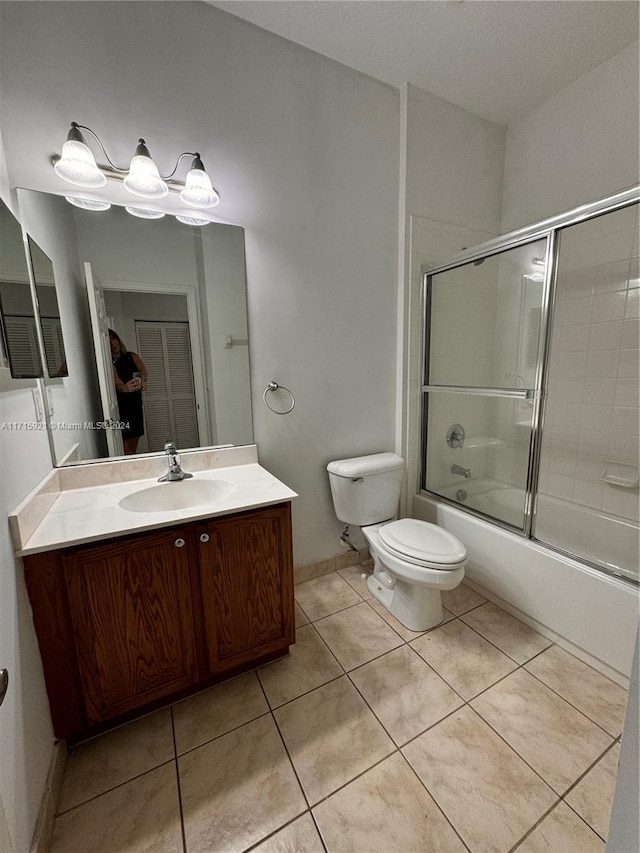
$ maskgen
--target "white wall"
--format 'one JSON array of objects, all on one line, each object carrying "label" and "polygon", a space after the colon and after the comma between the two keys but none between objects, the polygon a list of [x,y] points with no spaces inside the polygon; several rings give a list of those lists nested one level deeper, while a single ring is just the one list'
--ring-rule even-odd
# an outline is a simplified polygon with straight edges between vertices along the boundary
[{"label": "white wall", "polygon": [[[93,127],[102,137],[114,160],[126,164],[138,135],[144,135],[162,170],[170,169],[178,152],[197,146],[221,196],[220,216],[245,226],[255,433],[261,461],[302,496],[294,505],[295,559],[298,565],[335,554],[340,526],[333,516],[325,466],[333,458],[385,449],[394,444],[397,173],[398,91],[200,3],[156,3],[125,3],[61,3],[39,5],[36,16],[29,4],[3,3],[2,74],[8,167],[13,183],[38,189],[61,188],[46,158],[62,145],[71,119]],[[266,412],[261,395],[271,378],[293,390],[297,408],[286,419]]]},{"label": "white wall", "polygon": [[[0,667],[9,670],[9,689],[0,711],[0,742],[4,746],[0,768],[0,808],[4,811],[14,852],[28,850],[42,795],[53,748],[53,736],[39,653],[31,619],[22,566],[15,560],[6,517],[51,468],[46,432],[35,430],[15,430],[3,428],[5,424],[37,422],[32,393],[36,381],[12,380],[8,369],[0,367],[0,456],[2,467],[0,482],[0,514],[5,520],[0,529]],[[0,197],[9,204],[9,191],[0,166]],[[0,164],[2,160],[2,141],[0,137]]]},{"label": "white wall", "polygon": [[[42,190],[62,189],[47,159],[62,146],[71,119],[91,126],[102,136],[113,160],[125,165],[139,136],[144,135],[163,172],[171,169],[177,153],[198,147],[223,200],[220,217],[245,227],[255,433],[262,463],[301,494],[294,506],[295,560],[300,565],[336,553],[340,526],[333,514],[325,466],[333,458],[387,449],[394,443],[397,178],[399,97],[393,89],[199,3],[71,3],[37,4],[3,3],[0,9],[0,77],[3,91],[2,118],[10,185]],[[26,595],[5,532],[2,536],[2,651],[14,677],[11,693],[0,714],[2,743],[13,745],[2,765],[2,796],[15,850],[28,850],[51,753],[52,735]],[[2,512],[7,513],[50,468],[45,434],[0,435],[2,458],[10,461],[3,473]],[[273,378],[296,393],[296,408],[289,417],[277,417],[262,407],[262,391]],[[25,409],[31,398],[0,394],[1,418],[33,417]]]},{"label": "white wall", "polygon": [[638,44],[636,43],[601,65],[510,125],[507,131],[504,182],[502,231],[507,232],[609,195],[639,182],[639,99]]},{"label": "white wall", "polygon": [[408,472],[404,504],[409,514],[411,497],[419,488],[418,480],[420,463],[422,395],[420,391],[422,363],[422,327],[421,266],[443,263],[459,251],[489,239],[499,233],[505,129],[496,124],[477,117],[429,93],[407,85],[402,98],[404,135],[406,139],[405,171],[402,177],[406,205],[403,232],[406,236],[408,262],[402,273],[404,286],[400,296],[400,330],[404,343],[403,387],[399,400],[398,419],[401,423],[402,437],[399,447],[406,457]]}]

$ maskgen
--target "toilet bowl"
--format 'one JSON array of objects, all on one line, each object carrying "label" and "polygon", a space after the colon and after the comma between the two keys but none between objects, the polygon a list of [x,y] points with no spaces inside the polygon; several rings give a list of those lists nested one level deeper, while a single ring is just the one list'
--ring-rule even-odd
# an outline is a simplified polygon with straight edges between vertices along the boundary
[{"label": "toilet bowl", "polygon": [[416,519],[395,519],[404,471],[404,459],[393,453],[381,453],[330,462],[327,467],[336,515],[343,522],[361,527],[374,561],[374,572],[367,582],[368,591],[395,617],[410,630],[425,631],[440,623],[443,618],[441,591],[454,589],[463,579],[467,556],[465,547],[452,534],[436,525]]},{"label": "toilet bowl", "polygon": [[443,618],[441,591],[454,589],[462,581],[467,558],[466,551],[459,541],[445,530],[427,522],[407,518],[399,520],[365,526],[362,530],[374,561],[374,573],[368,578],[367,586],[371,594],[406,627],[415,631],[424,631],[439,624]]}]

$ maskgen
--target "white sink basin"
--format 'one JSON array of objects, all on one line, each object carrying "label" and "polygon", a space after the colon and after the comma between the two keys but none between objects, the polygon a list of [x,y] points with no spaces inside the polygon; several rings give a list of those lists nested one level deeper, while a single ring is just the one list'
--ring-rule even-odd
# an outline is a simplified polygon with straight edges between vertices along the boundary
[{"label": "white sink basin", "polygon": [[229,481],[221,479],[210,480],[188,479],[181,481],[160,483],[125,496],[119,502],[120,507],[131,512],[162,512],[187,509],[216,502],[230,495],[236,488],[235,484]]}]

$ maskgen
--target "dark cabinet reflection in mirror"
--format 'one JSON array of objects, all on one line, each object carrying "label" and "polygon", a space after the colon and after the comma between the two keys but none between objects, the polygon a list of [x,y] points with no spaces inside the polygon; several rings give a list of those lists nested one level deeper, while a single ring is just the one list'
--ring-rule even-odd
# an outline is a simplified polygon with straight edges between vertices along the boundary
[{"label": "dark cabinet reflection in mirror", "polygon": [[[113,442],[104,442],[105,434],[89,428],[109,419],[104,392],[114,378],[109,349],[101,343],[102,328],[113,327],[131,351],[139,353],[149,372],[144,398],[145,435],[139,440],[138,453],[155,452],[171,439],[183,450],[189,447],[249,444],[253,442],[243,228],[214,222],[199,229],[179,223],[171,215],[159,220],[137,219],[115,205],[108,211],[94,212],[70,206],[63,197],[21,189],[17,190],[22,226],[47,255],[31,246],[36,284],[40,266],[43,292],[37,291],[49,377],[44,382],[54,386],[48,396],[50,436],[56,465],[90,461],[114,454]],[[48,287],[45,259],[52,259],[57,277],[55,288]],[[56,312],[46,290],[56,292],[60,309],[56,327]],[[61,367],[68,369],[68,378],[54,379]],[[65,348],[57,334],[57,329],[64,329]]]}]

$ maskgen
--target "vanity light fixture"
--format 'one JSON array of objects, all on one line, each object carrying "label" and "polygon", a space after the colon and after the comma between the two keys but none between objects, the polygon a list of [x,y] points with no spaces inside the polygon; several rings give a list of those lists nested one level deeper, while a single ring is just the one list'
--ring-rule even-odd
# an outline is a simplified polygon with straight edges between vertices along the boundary
[{"label": "vanity light fixture", "polygon": [[[212,208],[220,203],[219,195],[212,185],[198,152],[184,152],[180,154],[171,173],[162,176],[150,154],[144,139],[140,139],[127,170],[119,168],[111,161],[99,137],[89,128],[73,121],[60,157],[53,158],[55,173],[64,180],[75,185],[95,190],[105,186],[108,179],[122,182],[125,189],[137,197],[156,201],[167,197],[171,191],[179,194],[180,199],[186,206],[200,210]],[[91,210],[106,210],[111,205],[105,201],[83,199],[66,196],[67,201],[79,207]],[[95,141],[109,166],[98,165],[92,152],[85,141],[82,131],[88,132]],[[174,214],[182,222],[197,226],[208,224],[209,220],[185,211],[184,215]],[[144,218],[161,218],[165,213],[134,207],[125,207],[128,212]],[[185,156],[191,158],[191,166],[186,176],[184,184],[173,178]]]},{"label": "vanity light fixture", "polygon": [[142,219],[160,219],[165,216],[165,212],[148,209],[129,206],[125,206],[125,209],[129,214]]},{"label": "vanity light fixture", "polygon": [[92,211],[104,211],[110,209],[111,205],[109,202],[70,196],[65,196],[65,200],[71,204],[79,208]]},{"label": "vanity light fixture", "polygon": [[209,220],[204,219],[200,217],[186,213],[184,214],[176,214],[176,220],[184,224],[197,227],[209,224]]}]

